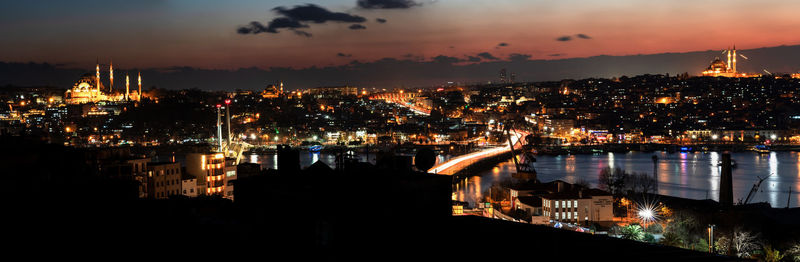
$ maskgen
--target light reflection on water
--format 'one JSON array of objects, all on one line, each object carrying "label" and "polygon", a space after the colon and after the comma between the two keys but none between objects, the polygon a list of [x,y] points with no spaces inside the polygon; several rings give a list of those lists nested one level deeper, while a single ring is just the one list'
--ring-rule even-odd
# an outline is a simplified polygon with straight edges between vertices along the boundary
[{"label": "light reflection on water", "polygon": [[[652,175],[653,169],[657,170],[659,194],[696,199],[709,199],[718,200],[720,172],[718,162],[721,158],[721,154],[716,152],[704,152],[669,154],[665,152],[646,153],[638,152],[584,155],[554,156],[537,156],[537,160],[534,164],[540,180],[545,182],[558,179],[573,183],[582,179],[597,187],[599,171],[607,167],[619,167],[631,172],[645,172]],[[791,206],[797,207],[800,200],[800,159],[800,152],[772,152],[768,155],[763,155],[753,152],[731,153],[738,166],[732,170],[734,201],[744,200],[758,177],[770,176],[765,180],[751,202],[768,202],[774,207],[786,207],[789,188],[792,187]],[[502,163],[491,169],[476,173],[477,175],[460,182],[460,187],[454,187],[456,200],[474,203],[493,183],[510,178],[512,173],[516,172],[512,160]],[[658,156],[658,162],[653,167],[652,155]]]}]

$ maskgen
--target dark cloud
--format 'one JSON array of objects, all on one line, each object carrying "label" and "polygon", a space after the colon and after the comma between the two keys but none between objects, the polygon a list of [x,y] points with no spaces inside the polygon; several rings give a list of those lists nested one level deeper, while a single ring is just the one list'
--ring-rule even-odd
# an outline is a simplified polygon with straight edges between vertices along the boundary
[{"label": "dark cloud", "polygon": [[498,58],[487,52],[483,52],[476,55],[479,57],[488,60],[498,60]]},{"label": "dark cloud", "polygon": [[271,10],[283,16],[275,18],[269,22],[266,26],[259,22],[254,21],[247,25],[237,28],[237,33],[241,34],[278,33],[278,29],[287,29],[291,30],[298,35],[308,37],[313,36],[309,33],[295,29],[310,27],[303,22],[323,23],[329,22],[338,22],[361,23],[366,21],[366,18],[360,16],[337,12],[333,12],[318,6],[311,4],[296,6],[292,8],[278,7]]},{"label": "dark cloud", "polygon": [[368,9],[407,9],[415,6],[422,5],[412,0],[357,0],[357,6],[361,8]]},{"label": "dark cloud", "polygon": [[340,57],[352,57],[352,54],[337,53],[337,56]]},{"label": "dark cloud", "polygon": [[376,22],[381,23],[386,23],[387,21],[386,19],[380,18],[376,18],[376,20],[375,18]]},{"label": "dark cloud", "polygon": [[497,46],[500,47],[504,47],[509,46],[509,44],[504,42],[499,43]]},{"label": "dark cloud", "polygon": [[517,62],[528,61],[532,56],[528,54],[513,53],[509,55],[509,60],[513,62]]},{"label": "dark cloud", "polygon": [[242,34],[274,33],[278,33],[277,29],[285,28],[292,30],[300,28],[306,28],[309,26],[292,19],[283,17],[279,17],[274,19],[266,26],[256,21],[252,22],[246,26],[242,26],[237,29],[237,33]]},{"label": "dark cloud", "polygon": [[360,24],[353,24],[347,28],[350,28],[348,29],[355,30],[359,30],[366,29],[366,27]]},{"label": "dark cloud", "polygon": [[584,39],[591,39],[591,37],[585,34],[577,34],[576,37]]},{"label": "dark cloud", "polygon": [[563,41],[561,42],[568,41],[572,40],[572,37],[570,36],[563,36],[555,39],[558,41]]},{"label": "dark cloud", "polygon": [[449,46],[450,49],[454,49],[456,47],[454,46]]},{"label": "dark cloud", "polygon": [[462,60],[458,58],[448,56],[440,55],[432,58],[432,62],[436,63],[451,64],[462,62]]},{"label": "dark cloud", "polygon": [[324,8],[311,4],[296,6],[292,8],[288,9],[284,7],[277,7],[272,10],[293,20],[304,22],[324,23],[330,21],[335,22],[358,23],[366,22],[366,18],[356,15],[338,12],[332,12]]},{"label": "dark cloud", "polygon": [[481,58],[476,56],[467,56],[466,62],[480,62],[481,60]]},{"label": "dark cloud", "polygon": [[557,53],[555,54],[549,54],[548,56],[554,57],[558,57],[564,55],[564,54]]}]

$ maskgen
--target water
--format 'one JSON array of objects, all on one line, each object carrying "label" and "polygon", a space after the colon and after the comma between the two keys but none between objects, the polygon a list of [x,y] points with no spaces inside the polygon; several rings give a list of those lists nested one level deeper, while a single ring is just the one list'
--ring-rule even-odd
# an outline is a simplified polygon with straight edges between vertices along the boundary
[{"label": "water", "polygon": [[[658,174],[659,194],[695,199],[709,199],[718,200],[720,169],[717,164],[722,154],[715,152],[678,153],[670,154],[663,152],[647,153],[637,152],[610,153],[586,155],[538,156],[535,165],[539,179],[544,182],[558,179],[573,183],[583,179],[596,188],[600,171],[606,167],[621,168],[629,172],[645,172],[652,175],[653,169],[652,154],[658,157],[657,170]],[[732,157],[737,163],[737,168],[732,169],[734,202],[745,198],[758,178],[770,175],[763,183],[751,202],[768,202],[774,207],[786,207],[788,192],[791,186],[791,207],[799,207],[800,200],[800,152],[772,152],[768,154],[760,154],[753,152],[732,153]],[[481,171],[454,186],[454,195],[457,200],[469,202],[472,206],[493,183],[510,178],[515,171],[513,162],[509,160],[487,170]],[[301,167],[305,168],[318,160],[323,161],[331,167],[335,166],[335,154],[301,152],[300,157]],[[260,163],[263,168],[277,169],[277,154],[245,155],[243,162]],[[375,162],[375,154],[370,154],[368,160],[366,155],[359,154],[360,161]],[[445,161],[449,156],[440,156],[438,162]]]},{"label": "water", "polygon": [[[657,169],[659,194],[695,199],[709,199],[718,200],[720,169],[717,165],[722,153],[713,152],[679,153],[670,154],[663,152],[650,153],[636,152],[627,153],[610,153],[586,155],[538,156],[534,165],[540,181],[546,182],[558,179],[573,183],[582,179],[597,187],[600,170],[607,167],[624,169],[629,172],[645,172],[652,175],[654,167],[651,157],[655,154],[658,158]],[[774,207],[786,207],[790,187],[792,192],[790,207],[799,207],[800,196],[800,152],[772,152],[768,154],[760,154],[753,152],[732,153],[732,157],[738,165],[732,170],[734,203],[745,198],[758,178],[768,176],[750,202],[768,202]],[[512,173],[516,172],[512,160],[500,164],[489,170],[479,172],[454,186],[454,196],[456,200],[469,202],[472,206],[493,183],[510,178]]]},{"label": "water", "polygon": [[[323,162],[332,168],[334,168],[336,163],[336,154],[322,153],[318,152],[314,153],[305,151],[300,151],[300,164],[303,169],[318,161],[322,161]],[[267,154],[261,155],[254,154],[250,155],[244,155],[242,161],[249,163],[260,163],[263,169],[277,169],[278,160],[277,158],[277,154]],[[357,156],[361,162],[369,162],[374,164],[376,159],[376,154],[367,155],[360,152]],[[448,155],[437,155],[437,163],[446,161],[451,157]]]}]

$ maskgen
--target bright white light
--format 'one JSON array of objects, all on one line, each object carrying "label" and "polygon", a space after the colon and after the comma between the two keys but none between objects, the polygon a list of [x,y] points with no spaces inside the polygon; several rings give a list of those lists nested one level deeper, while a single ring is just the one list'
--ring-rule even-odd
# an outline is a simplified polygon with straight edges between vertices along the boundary
[{"label": "bright white light", "polygon": [[715,134],[714,136],[713,134],[711,138],[714,140],[718,139],[718,135]]},{"label": "bright white light", "polygon": [[647,220],[652,219],[653,215],[653,211],[649,209],[643,209],[638,212],[638,215],[642,218]]},{"label": "bright white light", "polygon": [[313,140],[317,140],[318,138],[317,134],[316,136],[315,134],[312,138]]},{"label": "bright white light", "polygon": [[773,134],[769,137],[773,140],[774,140],[778,137],[774,134]]}]

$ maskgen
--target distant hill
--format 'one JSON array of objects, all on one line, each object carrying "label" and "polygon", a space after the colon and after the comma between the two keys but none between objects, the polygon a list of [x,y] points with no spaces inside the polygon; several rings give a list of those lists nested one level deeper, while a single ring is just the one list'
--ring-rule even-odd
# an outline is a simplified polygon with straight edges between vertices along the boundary
[{"label": "distant hill", "polygon": [[[681,53],[668,53],[644,55],[614,56],[601,56],[552,60],[528,60],[526,55],[517,55],[505,60],[466,64],[461,58],[441,56],[425,61],[389,58],[368,62],[353,61],[346,65],[297,69],[280,67],[266,68],[244,68],[236,70],[214,70],[184,67],[141,69],[145,89],[154,86],[170,89],[197,88],[207,90],[261,89],[268,84],[283,80],[288,89],[338,85],[352,85],[368,87],[428,86],[442,84],[449,81],[467,83],[497,81],[499,70],[506,68],[509,73],[515,73],[517,81],[539,81],[599,77],[630,76],[644,74],[675,74],[687,72],[691,75],[699,74],[715,57],[722,57],[721,49]],[[0,85],[70,87],[83,73],[94,72],[94,65],[88,65],[85,69],[41,63],[0,62]],[[750,59],[739,58],[738,71],[753,72],[800,72],[800,45],[737,50]],[[135,76],[137,69],[118,68],[114,78],[123,79],[126,70]],[[103,72],[103,80],[108,81],[107,72]],[[117,87],[124,87],[124,82],[119,81]]]}]

